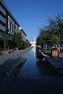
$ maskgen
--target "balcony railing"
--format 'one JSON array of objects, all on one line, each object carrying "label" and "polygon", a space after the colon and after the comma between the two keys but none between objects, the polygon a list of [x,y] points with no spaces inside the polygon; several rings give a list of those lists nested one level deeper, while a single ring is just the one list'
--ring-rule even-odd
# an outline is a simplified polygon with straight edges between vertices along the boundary
[{"label": "balcony railing", "polygon": [[15,33],[9,30],[10,29],[6,29],[6,33],[11,34],[9,35],[13,35]]},{"label": "balcony railing", "polygon": [[0,30],[5,31],[5,27],[4,26],[0,24]]},{"label": "balcony railing", "polygon": [[9,30],[8,33],[8,34],[13,35],[15,33]]},{"label": "balcony railing", "polygon": [[6,23],[6,19],[4,19],[0,14],[0,20],[4,23]]},{"label": "balcony railing", "polygon": [[0,10],[5,16],[6,14],[6,13],[4,9],[0,6]]}]

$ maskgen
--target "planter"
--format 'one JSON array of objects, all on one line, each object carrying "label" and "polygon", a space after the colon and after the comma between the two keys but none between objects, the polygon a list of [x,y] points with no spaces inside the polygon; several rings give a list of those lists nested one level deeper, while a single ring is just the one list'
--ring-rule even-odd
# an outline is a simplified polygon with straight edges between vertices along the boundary
[{"label": "planter", "polygon": [[57,48],[53,48],[51,51],[51,56],[54,57],[58,57],[59,56],[59,52]]},{"label": "planter", "polygon": [[52,57],[58,57],[59,55],[59,51],[57,50],[52,50],[52,51],[51,55],[52,53]]}]

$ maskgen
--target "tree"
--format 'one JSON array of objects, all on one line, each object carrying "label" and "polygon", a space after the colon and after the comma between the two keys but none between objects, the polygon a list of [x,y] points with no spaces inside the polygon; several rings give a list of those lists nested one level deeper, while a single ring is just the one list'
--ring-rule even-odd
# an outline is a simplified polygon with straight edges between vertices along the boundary
[{"label": "tree", "polygon": [[48,35],[50,35],[48,31],[47,32],[46,28],[42,28],[41,27],[40,32],[36,40],[36,44],[45,45],[43,44],[48,44],[50,40],[50,36]]},{"label": "tree", "polygon": [[23,43],[24,43],[22,39],[21,32],[17,32],[16,34],[15,32],[12,38],[13,42],[15,43],[15,47],[18,47],[18,49],[21,49],[23,45]]},{"label": "tree", "polygon": [[26,38],[26,41],[24,41],[24,48],[31,46],[31,44]]},{"label": "tree", "polygon": [[63,43],[63,15],[57,15],[55,18],[55,19],[50,18],[48,19],[49,25],[42,28],[41,28],[38,36],[36,41],[38,45],[39,44],[45,44],[46,42],[47,45],[51,45]]}]

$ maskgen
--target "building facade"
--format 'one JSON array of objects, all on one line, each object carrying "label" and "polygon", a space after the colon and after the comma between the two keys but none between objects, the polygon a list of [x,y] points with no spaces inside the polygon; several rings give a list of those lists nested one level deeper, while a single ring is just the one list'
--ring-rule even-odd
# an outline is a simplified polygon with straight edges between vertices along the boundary
[{"label": "building facade", "polygon": [[21,28],[19,28],[20,31],[22,36],[22,40],[25,41],[26,41],[26,36],[27,36],[23,29]]},{"label": "building facade", "polygon": [[[8,37],[8,40],[12,40],[12,35],[13,35],[16,28],[19,28],[19,24],[14,17],[7,7],[5,3],[4,4],[3,0],[0,0],[0,47],[4,41],[5,42],[4,39],[5,39],[5,35],[8,35],[6,37]],[[4,44],[5,44],[5,43],[4,43]]]}]

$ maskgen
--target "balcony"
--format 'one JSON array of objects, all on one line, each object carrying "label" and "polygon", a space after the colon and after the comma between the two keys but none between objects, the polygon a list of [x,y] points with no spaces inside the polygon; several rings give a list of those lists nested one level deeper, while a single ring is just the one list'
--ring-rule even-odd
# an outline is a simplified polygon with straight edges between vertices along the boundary
[{"label": "balcony", "polygon": [[6,13],[4,9],[0,6],[0,10],[5,16],[6,14]]},{"label": "balcony", "polygon": [[15,33],[9,30],[10,29],[6,29],[6,33],[11,34],[9,35],[13,35]]},{"label": "balcony", "polygon": [[0,30],[5,31],[5,27],[4,26],[0,24]]},{"label": "balcony", "polygon": [[6,21],[0,14],[0,20],[4,23],[6,23]]},{"label": "balcony", "polygon": [[8,29],[8,34],[13,35],[15,33],[13,32],[9,30]]}]

